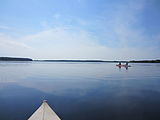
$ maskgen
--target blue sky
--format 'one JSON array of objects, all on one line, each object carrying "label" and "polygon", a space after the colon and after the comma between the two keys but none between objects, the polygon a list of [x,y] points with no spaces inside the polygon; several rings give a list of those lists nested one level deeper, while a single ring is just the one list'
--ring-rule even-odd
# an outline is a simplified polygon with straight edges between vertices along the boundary
[{"label": "blue sky", "polygon": [[93,59],[116,60],[145,59],[160,59],[160,13],[160,0],[88,0],[20,0],[0,0],[0,56],[30,57],[34,59]]}]

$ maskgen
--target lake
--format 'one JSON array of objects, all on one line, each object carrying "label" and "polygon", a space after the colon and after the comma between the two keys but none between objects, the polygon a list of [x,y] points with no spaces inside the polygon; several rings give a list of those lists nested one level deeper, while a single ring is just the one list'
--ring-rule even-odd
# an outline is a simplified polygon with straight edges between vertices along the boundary
[{"label": "lake", "polygon": [[41,104],[44,99],[48,100],[48,103],[53,109],[61,119],[66,120],[160,120],[160,63],[145,63],[129,64],[132,66],[127,69],[123,68],[119,68],[115,66],[115,63],[102,63],[98,62],[92,63],[79,62],[75,63],[69,62],[0,62],[0,120],[27,120],[32,114]]}]

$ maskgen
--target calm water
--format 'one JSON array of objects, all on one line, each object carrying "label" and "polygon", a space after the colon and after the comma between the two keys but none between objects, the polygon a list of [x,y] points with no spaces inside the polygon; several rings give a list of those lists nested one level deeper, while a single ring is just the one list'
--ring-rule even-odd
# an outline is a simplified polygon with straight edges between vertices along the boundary
[{"label": "calm water", "polygon": [[47,99],[49,104],[60,117],[64,120],[160,120],[160,64],[130,64],[133,66],[127,69],[123,68],[120,69],[112,63],[58,63],[36,62],[1,62],[0,65],[0,120],[27,120],[30,116],[41,104],[42,100]]}]

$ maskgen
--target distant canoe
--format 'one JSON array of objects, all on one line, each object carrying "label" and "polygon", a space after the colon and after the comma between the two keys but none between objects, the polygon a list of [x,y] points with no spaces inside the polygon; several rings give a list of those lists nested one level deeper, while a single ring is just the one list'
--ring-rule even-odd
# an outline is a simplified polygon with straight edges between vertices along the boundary
[{"label": "distant canoe", "polygon": [[121,67],[132,67],[129,65],[121,65],[117,64],[116,66]]},{"label": "distant canoe", "polygon": [[51,108],[48,104],[46,100],[44,100],[42,104],[32,115],[28,120],[61,120],[57,115]]}]

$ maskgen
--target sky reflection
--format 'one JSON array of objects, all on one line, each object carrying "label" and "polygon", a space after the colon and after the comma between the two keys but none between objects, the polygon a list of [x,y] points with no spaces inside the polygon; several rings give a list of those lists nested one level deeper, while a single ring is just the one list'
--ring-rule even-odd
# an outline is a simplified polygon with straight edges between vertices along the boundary
[{"label": "sky reflection", "polygon": [[159,89],[160,81],[160,77],[159,73],[160,67],[155,66],[155,64],[147,64],[144,65],[140,64],[133,64],[128,70],[124,69],[119,70],[114,64],[108,63],[99,64],[83,63],[72,64],[62,63],[40,63],[32,62],[34,63],[20,65],[18,64],[8,64],[4,65],[0,64],[0,102],[1,100],[0,109],[0,118],[5,120],[22,119],[27,119],[38,107],[43,99],[47,99],[50,105],[56,112],[59,116],[65,120],[85,120],[90,119],[95,120],[99,119],[104,120],[108,119],[113,120],[126,120],[128,119],[147,120],[160,117],[158,111],[160,111],[160,87]]}]

